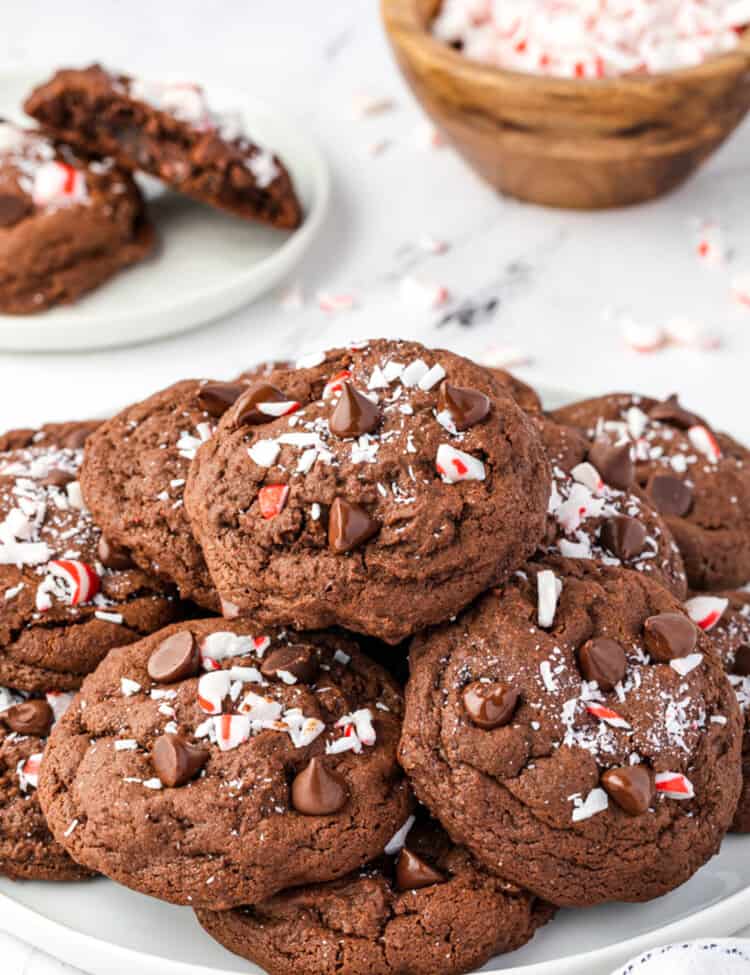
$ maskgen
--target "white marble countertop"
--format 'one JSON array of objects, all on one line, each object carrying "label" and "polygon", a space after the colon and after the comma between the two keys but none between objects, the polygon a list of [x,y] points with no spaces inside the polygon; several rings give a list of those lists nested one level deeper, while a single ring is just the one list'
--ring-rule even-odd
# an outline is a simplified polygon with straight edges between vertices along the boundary
[{"label": "white marble countertop", "polygon": [[[731,301],[730,280],[750,265],[749,122],[684,189],[659,202],[621,212],[574,214],[540,209],[501,199],[480,183],[451,150],[428,148],[421,115],[397,73],[379,25],[376,0],[318,3],[307,0],[225,0],[214,6],[202,0],[102,1],[95,8],[81,0],[54,5],[38,0],[5,5],[0,43],[2,66],[83,64],[95,60],[154,78],[178,74],[246,89],[297,117],[319,142],[333,167],[335,193],[328,226],[296,276],[308,299],[301,309],[285,312],[273,295],[212,326],[148,346],[80,355],[0,355],[0,428],[102,414],[189,374],[228,377],[257,360],[290,356],[344,339],[376,335],[411,336],[486,359],[493,349],[515,349],[531,362],[516,371],[531,382],[588,394],[619,388],[664,394],[677,390],[692,409],[706,413],[714,423],[750,440],[747,384],[750,361],[750,312]],[[688,316],[722,337],[722,347],[711,353],[675,348],[646,357],[627,350],[620,335],[620,315],[626,313],[643,322],[660,324],[675,316]],[[399,285],[407,272],[448,288],[456,302],[498,299],[494,313],[470,325],[437,325],[443,315],[405,303]],[[716,218],[735,253],[727,267],[705,267],[695,256],[693,222]],[[64,967],[0,937],[7,975],[59,975]],[[358,119],[353,100],[359,92],[393,98],[395,111]],[[356,308],[330,316],[319,310],[314,296],[321,290],[355,295]],[[447,253],[437,256],[420,252],[419,241],[429,234],[450,244]],[[383,142],[383,152],[373,156],[371,146]]]}]

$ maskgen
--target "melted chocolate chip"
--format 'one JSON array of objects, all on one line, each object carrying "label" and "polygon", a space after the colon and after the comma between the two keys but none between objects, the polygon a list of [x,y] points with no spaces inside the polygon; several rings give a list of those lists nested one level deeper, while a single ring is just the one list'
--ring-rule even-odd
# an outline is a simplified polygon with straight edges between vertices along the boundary
[{"label": "melted chocolate chip", "polygon": [[83,447],[86,441],[93,431],[90,427],[85,426],[73,430],[65,437],[62,446],[69,449],[79,449]]},{"label": "melted chocolate chip", "polygon": [[489,730],[506,725],[510,722],[515,711],[519,700],[519,692],[500,683],[484,683],[476,680],[465,688],[462,695],[464,706],[473,724],[485,730]]},{"label": "melted chocolate chip", "polygon": [[604,637],[588,640],[580,649],[578,655],[579,668],[586,681],[595,681],[602,691],[609,692],[624,678],[627,670],[627,658],[621,645],[612,639]]},{"label": "melted chocolate chip", "polygon": [[0,193],[0,228],[6,228],[14,226],[30,212],[31,208],[29,203],[23,196]]},{"label": "melted chocolate chip", "polygon": [[115,545],[102,536],[99,541],[97,551],[99,559],[104,566],[109,569],[122,571],[134,568],[134,564],[127,549]]},{"label": "melted chocolate chip", "polygon": [[635,467],[632,455],[631,445],[627,443],[615,446],[605,439],[596,439],[589,450],[588,459],[597,470],[606,484],[618,490],[628,490],[634,482],[635,474]]},{"label": "melted chocolate chip", "polygon": [[397,889],[403,891],[419,889],[445,882],[446,877],[408,849],[403,848],[396,863],[395,877]]},{"label": "melted chocolate chip", "polygon": [[621,560],[625,561],[635,558],[643,552],[647,537],[647,531],[645,526],[639,519],[627,516],[617,516],[609,519],[601,528],[601,541],[605,548]]},{"label": "melted chocolate chip", "polygon": [[365,509],[358,505],[350,503],[340,498],[336,498],[331,506],[329,513],[328,538],[331,549],[338,554],[347,552],[363,544],[377,534],[380,529],[380,523],[371,517]]},{"label": "melted chocolate chip", "polygon": [[200,655],[198,646],[192,633],[188,631],[182,631],[172,635],[164,640],[152,653],[149,659],[147,668],[149,675],[154,681],[164,684],[170,684],[198,675],[200,668]]},{"label": "melted chocolate chip", "polygon": [[742,676],[750,676],[750,645],[742,645],[738,650],[735,657],[732,672],[737,675]]},{"label": "melted chocolate chip", "polygon": [[465,430],[481,422],[489,415],[491,408],[491,402],[488,396],[475,389],[455,386],[445,381],[440,386],[438,397],[438,412],[448,411],[457,430]]},{"label": "melted chocolate chip", "polygon": [[653,474],[647,485],[647,492],[654,506],[661,514],[682,517],[688,514],[692,505],[693,493],[691,487],[683,481],[671,475],[665,474]]},{"label": "melted chocolate chip", "polygon": [[210,753],[208,749],[194,744],[180,734],[164,734],[157,739],[151,751],[152,764],[161,783],[168,787],[178,787],[184,785],[196,776],[208,761]]},{"label": "melted chocolate chip", "polygon": [[290,675],[303,683],[311,683],[317,675],[319,668],[319,663],[317,655],[312,647],[303,645],[292,645],[278,648],[271,653],[263,662],[261,666],[261,673],[269,679],[280,678],[280,672]]},{"label": "melted chocolate chip", "polygon": [[315,757],[309,763],[294,779],[291,790],[292,805],[300,814],[317,816],[330,815],[340,811],[348,801],[348,790],[345,782],[341,776],[327,769],[321,758]]},{"label": "melted chocolate chip", "polygon": [[288,401],[288,397],[278,388],[267,382],[261,381],[250,385],[237,403],[234,421],[237,426],[252,425],[260,425],[270,422],[276,418],[272,415],[261,411],[258,407],[264,403]]},{"label": "melted chocolate chip", "polygon": [[602,786],[617,805],[630,816],[640,816],[648,810],[653,800],[655,792],[654,777],[650,769],[642,765],[635,765],[610,769],[603,774],[601,778]]},{"label": "melted chocolate chip", "polygon": [[68,484],[77,480],[77,475],[60,469],[51,469],[43,482],[44,486],[52,487],[63,488]]},{"label": "melted chocolate chip", "polygon": [[673,394],[664,401],[656,404],[649,410],[648,414],[651,419],[659,422],[668,423],[682,429],[687,429],[702,422],[699,417],[683,408],[678,399],[677,395]]},{"label": "melted chocolate chip", "polygon": [[204,384],[200,389],[197,397],[199,404],[203,410],[213,417],[220,418],[239,398],[248,388],[246,384],[232,383],[222,383],[218,382]]},{"label": "melted chocolate chip", "polygon": [[380,422],[380,411],[378,406],[365,395],[354,388],[350,382],[344,382],[340,396],[330,415],[329,424],[330,431],[335,435],[342,438],[359,436],[374,431]]},{"label": "melted chocolate chip", "polygon": [[652,657],[659,662],[665,662],[686,656],[694,651],[698,641],[698,630],[694,623],[686,616],[680,613],[668,612],[649,617],[644,624],[644,639],[646,647]]},{"label": "melted chocolate chip", "polygon": [[38,737],[46,737],[50,731],[55,718],[53,712],[46,700],[36,699],[23,702],[8,709],[0,717],[10,730],[21,735],[30,735]]}]

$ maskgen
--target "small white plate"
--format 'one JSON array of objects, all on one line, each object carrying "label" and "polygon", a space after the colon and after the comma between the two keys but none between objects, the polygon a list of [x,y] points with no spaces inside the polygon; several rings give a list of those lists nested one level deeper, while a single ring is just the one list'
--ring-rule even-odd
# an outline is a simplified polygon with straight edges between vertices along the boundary
[{"label": "small white plate", "polygon": [[[153,179],[143,181],[159,240],[155,256],[122,272],[75,304],[28,316],[0,315],[0,349],[19,351],[69,351],[138,343],[196,327],[237,309],[275,286],[293,269],[320,230],[328,207],[330,188],[328,167],[319,151],[303,133],[295,120],[281,117],[269,106],[257,103],[242,93],[213,86],[207,89],[210,102],[218,111],[239,111],[252,138],[278,153],[289,169],[306,214],[303,225],[295,232],[280,231],[235,218],[166,190]],[[24,117],[21,103],[34,86],[53,73],[51,69],[0,74],[0,115],[23,124],[35,124]]]},{"label": "small white plate", "polygon": [[[16,883],[0,877],[0,928],[93,975],[122,975],[123,971],[146,975],[227,975],[238,972],[259,975],[262,970],[226,951],[203,932],[190,909],[172,906],[136,893],[104,879],[78,884]],[[481,972],[499,975],[609,975],[625,962],[654,947],[687,940],[731,936],[747,925],[750,914],[750,837],[727,836],[719,854],[677,891],[647,904],[609,904],[587,910],[563,910],[521,950],[492,960]],[[553,408],[578,397],[574,393],[541,389],[546,408]]]}]

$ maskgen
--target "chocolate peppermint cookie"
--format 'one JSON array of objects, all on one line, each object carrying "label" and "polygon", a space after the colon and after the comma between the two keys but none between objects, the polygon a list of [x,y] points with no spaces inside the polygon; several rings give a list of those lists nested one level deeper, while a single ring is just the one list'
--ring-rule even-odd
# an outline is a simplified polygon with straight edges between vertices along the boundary
[{"label": "chocolate peppermint cookie", "polygon": [[622,489],[637,482],[666,521],[683,555],[690,585],[696,589],[714,590],[742,585],[750,578],[750,451],[729,436],[712,430],[706,421],[682,407],[675,396],[663,402],[631,394],[615,394],[576,403],[554,412],[553,419],[582,428],[591,443],[589,458],[609,485]]},{"label": "chocolate peppermint cookie", "polygon": [[39,770],[48,734],[54,724],[64,713],[73,697],[71,693],[55,692],[33,699],[0,686],[0,873],[13,879],[38,880],[77,880],[90,876],[89,871],[75,863],[55,841],[48,828],[36,794]]},{"label": "chocolate peppermint cookie", "polygon": [[185,494],[186,508],[228,615],[311,628],[337,624],[395,643],[426,625],[453,615],[489,585],[502,581],[534,550],[542,535],[551,480],[537,432],[504,388],[486,370],[454,354],[408,342],[378,340],[350,349],[332,351],[295,370],[277,372],[255,385],[224,416],[214,437],[197,452]]},{"label": "chocolate peppermint cookie", "polygon": [[388,855],[341,880],[289,890],[255,906],[225,912],[197,911],[198,920],[213,937],[233,952],[259,965],[271,975],[419,975],[453,975],[478,969],[492,957],[521,948],[552,915],[553,909],[520,889],[490,874],[463,848],[455,847],[436,822],[420,823],[408,833],[405,847],[399,850],[400,838],[388,850]]},{"label": "chocolate peppermint cookie", "polygon": [[264,900],[285,887],[335,879],[375,858],[409,814],[411,799],[396,757],[402,706],[401,691],[382,669],[365,657],[350,639],[334,632],[289,634],[260,631],[247,622],[213,619],[175,625],[132,646],[114,650],[85,684],[78,699],[50,738],[40,778],[40,800],[55,838],[81,863],[141,892],[175,903],[220,910]]},{"label": "chocolate peppermint cookie", "polygon": [[303,215],[288,172],[279,158],[253,142],[245,131],[240,113],[225,116],[213,111],[202,88],[196,84],[151,82],[107,71],[97,64],[84,69],[59,70],[51,79],[31,93],[23,108],[54,136],[82,149],[84,153],[113,158],[125,169],[143,171],[161,179],[175,190],[244,219],[259,221],[285,230],[298,227]]},{"label": "chocolate peppermint cookie", "polygon": [[143,259],[153,248],[154,233],[146,218],[143,200],[132,178],[108,161],[83,162],[69,149],[47,140],[40,132],[22,129],[0,118],[0,311],[7,314],[28,314],[73,301],[114,275],[118,271]]},{"label": "chocolate peppermint cookie", "polygon": [[734,832],[750,833],[750,590],[721,592],[713,595],[700,594],[693,596],[686,604],[686,609],[693,620],[703,629],[708,631],[721,656],[730,682],[734,688],[741,711],[744,717],[744,732],[742,750],[743,787],[732,828]]},{"label": "chocolate peppermint cookie", "polygon": [[184,598],[192,599],[207,610],[218,610],[219,603],[200,548],[193,538],[183,505],[183,492],[191,463],[201,443],[210,437],[221,415],[247,388],[244,383],[221,383],[202,380],[187,380],[177,383],[126,409],[100,427],[87,445],[81,480],[86,501],[108,538],[129,551],[134,561],[144,569],[174,583]]},{"label": "chocolate peppermint cookie", "polygon": [[0,438],[0,682],[30,692],[76,689],[112,647],[132,642],[178,618],[181,608],[168,588],[140,570],[104,535],[84,504],[78,479],[83,456],[83,445],[97,424],[91,423],[50,424],[38,431],[13,430]]},{"label": "chocolate peppermint cookie", "polygon": [[635,484],[625,489],[618,489],[608,484],[595,466],[586,460],[590,445],[575,428],[564,426],[540,415],[533,418],[539,429],[552,469],[553,483],[548,513],[547,535],[541,549],[548,554],[598,561],[607,565],[622,566],[641,572],[662,583],[681,600],[686,597],[688,589],[684,563],[670,530],[642,490]]},{"label": "chocolate peppermint cookie", "polygon": [[641,573],[579,561],[557,559],[528,566],[503,588],[489,593],[457,619],[414,640],[400,757],[418,796],[437,815],[455,842],[465,844],[485,866],[560,906],[585,906],[608,901],[645,901],[675,889],[716,853],[735,812],[740,789],[741,722],[736,699],[711,639],[696,626],[668,591]]}]

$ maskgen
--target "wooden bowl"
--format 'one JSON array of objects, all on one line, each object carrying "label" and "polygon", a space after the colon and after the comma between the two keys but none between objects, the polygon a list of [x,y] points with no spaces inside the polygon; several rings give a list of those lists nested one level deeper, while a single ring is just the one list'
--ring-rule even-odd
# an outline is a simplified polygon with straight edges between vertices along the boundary
[{"label": "wooden bowl", "polygon": [[538,204],[579,209],[594,209],[632,204],[655,198],[681,184],[731,133],[750,109],[750,30],[744,34],[737,49],[694,67],[664,74],[601,80],[579,80],[542,77],[497,68],[473,61],[430,35],[430,24],[440,5],[440,0],[381,0],[383,18],[395,56],[413,91],[441,131],[483,178],[505,194]]}]

